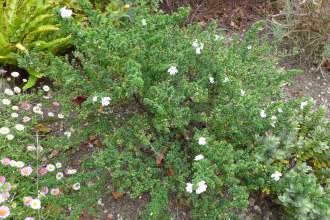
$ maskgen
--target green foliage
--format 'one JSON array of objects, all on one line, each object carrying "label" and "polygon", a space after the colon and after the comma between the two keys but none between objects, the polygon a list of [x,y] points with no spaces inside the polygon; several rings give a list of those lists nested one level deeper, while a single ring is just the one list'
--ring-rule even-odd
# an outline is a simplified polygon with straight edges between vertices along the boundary
[{"label": "green foliage", "polygon": [[[56,4],[49,1],[46,2],[38,0],[25,0],[21,1],[17,0],[0,0],[0,63],[17,64],[17,54],[27,53],[31,50],[44,51],[48,51],[53,53],[57,53],[68,47],[69,40],[69,36],[64,36],[59,33],[60,28],[53,13],[53,8]],[[42,73],[30,68],[26,68],[30,75],[29,81],[24,88],[26,89],[33,86],[37,78],[41,77]]]},{"label": "green foliage", "polygon": [[[26,53],[19,61],[22,66],[30,64],[38,67],[51,78],[68,115],[73,115],[67,119],[74,136],[65,144],[73,149],[92,134],[101,138],[104,147],[93,152],[92,160],[87,163],[90,170],[100,176],[110,176],[114,188],[133,198],[149,193],[151,198],[142,215],[143,219],[167,219],[171,217],[168,206],[170,195],[174,195],[191,208],[191,218],[200,220],[219,219],[238,219],[246,209],[250,193],[257,191],[269,192],[275,200],[281,203],[291,219],[299,219],[303,215],[327,219],[329,214],[325,207],[330,195],[321,193],[321,184],[328,184],[329,172],[322,168],[328,167],[328,124],[324,122],[322,112],[314,112],[304,103],[301,111],[298,103],[293,101],[283,102],[280,87],[296,72],[283,70],[276,67],[276,57],[273,53],[274,48],[257,35],[264,26],[263,22],[256,23],[241,41],[237,35],[229,38],[212,25],[203,30],[199,25],[183,26],[189,10],[182,9],[170,15],[159,12],[154,14],[144,7],[131,7],[124,16],[117,16],[114,22],[110,14],[95,11],[87,1],[81,1],[81,6],[88,18],[86,23],[63,22],[63,31],[71,34],[75,50],[72,55],[62,59],[46,53]],[[304,163],[314,163],[308,177],[297,168]],[[298,206],[297,202],[307,194],[321,202],[307,202]],[[293,157],[297,157],[299,166],[290,171],[289,161]],[[305,183],[291,193],[290,182],[301,181]],[[280,170],[284,176],[278,181],[273,180],[271,174]],[[84,101],[78,104],[71,103],[77,97],[85,97]],[[110,103],[104,103],[105,96],[111,98]],[[204,159],[198,160],[198,155],[203,155]],[[200,189],[204,180],[206,188]],[[192,183],[191,191],[187,184]],[[176,68],[177,72],[169,73]]]}]

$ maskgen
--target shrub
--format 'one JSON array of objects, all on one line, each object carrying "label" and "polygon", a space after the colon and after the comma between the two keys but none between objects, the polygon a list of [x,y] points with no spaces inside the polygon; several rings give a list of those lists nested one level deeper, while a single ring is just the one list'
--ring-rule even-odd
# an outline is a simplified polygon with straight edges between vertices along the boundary
[{"label": "shrub", "polygon": [[[282,204],[287,213],[298,219],[303,213],[325,219],[329,218],[329,213],[325,210],[329,197],[326,193],[328,175],[323,168],[329,151],[321,144],[315,152],[310,149],[327,139],[327,124],[323,124],[322,112],[309,111],[307,102],[293,101],[283,102],[280,88],[295,72],[277,68],[275,64],[277,60],[273,47],[257,35],[263,27],[263,22],[257,23],[246,34],[242,41],[236,36],[229,38],[211,24],[206,30],[197,25],[183,26],[188,10],[182,9],[169,16],[161,12],[152,13],[145,7],[133,7],[114,24],[110,16],[96,11],[85,1],[81,1],[81,6],[88,17],[88,23],[64,22],[62,28],[73,36],[71,42],[75,48],[73,54],[63,59],[46,53],[32,53],[24,55],[19,61],[21,66],[36,65],[52,79],[67,115],[72,115],[66,122],[73,132],[66,145],[78,151],[80,144],[91,136],[98,137],[101,144],[94,146],[93,156],[85,165],[94,175],[103,176],[106,181],[110,175],[113,190],[125,193],[134,199],[148,192],[152,198],[141,215],[145,219],[167,219],[172,216],[168,208],[169,194],[174,194],[190,207],[192,219],[238,219],[247,208],[249,193],[257,191],[266,192],[276,201]],[[310,195],[323,201],[311,203],[316,209],[306,208],[310,203],[298,207],[296,203],[304,194],[304,190],[310,191]],[[297,193],[290,193],[290,181],[301,181],[309,184],[296,189]],[[310,177],[306,178],[304,172],[298,170],[302,162],[311,163]],[[299,156],[299,166],[292,171],[285,160]],[[306,138],[306,146],[302,147],[300,137]],[[282,134],[285,145],[278,144]],[[304,212],[298,210],[303,206]]]},{"label": "shrub", "polygon": [[283,0],[278,3],[283,8],[280,13],[274,16],[273,22],[278,28],[282,29],[282,37],[294,46],[298,48],[303,60],[310,64],[319,63],[323,64],[326,58],[323,53],[326,49],[326,45],[330,43],[329,33],[330,29],[330,19],[328,15],[330,12],[330,0],[295,0],[291,1],[287,0]]}]

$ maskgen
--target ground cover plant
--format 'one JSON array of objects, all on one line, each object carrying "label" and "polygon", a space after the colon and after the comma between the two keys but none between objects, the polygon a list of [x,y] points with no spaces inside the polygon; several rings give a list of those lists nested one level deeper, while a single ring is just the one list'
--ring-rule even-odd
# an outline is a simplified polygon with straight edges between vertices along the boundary
[{"label": "ground cover plant", "polygon": [[[268,198],[281,206],[279,219],[330,219],[329,174],[329,122],[324,116],[324,109],[316,109],[312,100],[306,99],[284,101],[280,88],[298,71],[281,69],[277,65],[276,49],[258,34],[264,29],[264,22],[256,23],[245,35],[243,39],[234,35],[229,37],[214,25],[203,28],[197,24],[186,25],[185,21],[190,9],[182,8],[170,15],[152,10],[141,1],[131,5],[119,2],[101,11],[95,10],[88,1],[80,1],[80,6],[87,19],[84,23],[70,18],[59,20],[63,33],[71,35],[70,42],[75,50],[62,58],[46,52],[32,51],[17,58],[20,68],[37,68],[52,81],[31,93],[24,93],[15,85],[20,73],[11,71],[8,86],[0,96],[1,102],[0,151],[1,197],[0,217],[4,218],[25,219],[29,217],[37,219],[87,219],[86,209],[90,219],[100,218],[100,206],[103,192],[110,191],[119,198],[125,195],[135,199],[147,193],[150,198],[139,218],[163,220],[174,218],[169,208],[171,194],[190,210],[190,219],[244,219],[250,196],[256,193]],[[115,9],[120,9],[118,14],[109,13]]]}]

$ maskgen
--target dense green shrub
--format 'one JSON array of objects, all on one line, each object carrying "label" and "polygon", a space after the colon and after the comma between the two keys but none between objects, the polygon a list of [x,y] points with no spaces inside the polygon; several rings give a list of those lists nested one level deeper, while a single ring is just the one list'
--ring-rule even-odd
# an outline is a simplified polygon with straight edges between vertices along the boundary
[{"label": "dense green shrub", "polygon": [[[188,12],[185,8],[169,16],[160,12],[152,14],[144,7],[129,8],[128,16],[119,17],[115,26],[110,15],[102,14],[92,9],[88,3],[82,1],[82,8],[88,16],[88,23],[84,24],[69,21],[62,24],[64,30],[71,34],[75,51],[63,60],[50,54],[30,53],[20,59],[20,66],[35,65],[53,79],[54,86],[59,89],[60,96],[68,115],[74,116],[67,120],[73,134],[66,146],[74,148],[91,135],[99,137],[104,147],[95,149],[92,160],[85,165],[104,178],[110,175],[114,190],[126,193],[134,199],[145,193],[150,193],[150,202],[142,214],[143,219],[168,219],[170,215],[168,205],[168,194],[174,194],[192,208],[191,215],[193,219],[239,219],[247,207],[249,194],[256,191],[267,192],[276,202],[280,203],[292,218],[299,219],[303,215],[321,219],[330,218],[325,206],[329,206],[328,185],[329,175],[326,171],[328,150],[328,123],[324,119],[321,112],[313,112],[307,102],[291,101],[283,102],[280,87],[295,71],[285,71],[276,67],[274,48],[257,36],[264,23],[256,23],[241,41],[238,37],[229,38],[212,25],[205,30],[197,25],[183,26]],[[289,162],[297,156],[296,166]],[[309,176],[305,177],[307,166],[303,163],[308,163]],[[292,186],[291,182],[306,183]],[[305,198],[308,202],[296,205]],[[317,199],[308,200],[309,196]]]}]

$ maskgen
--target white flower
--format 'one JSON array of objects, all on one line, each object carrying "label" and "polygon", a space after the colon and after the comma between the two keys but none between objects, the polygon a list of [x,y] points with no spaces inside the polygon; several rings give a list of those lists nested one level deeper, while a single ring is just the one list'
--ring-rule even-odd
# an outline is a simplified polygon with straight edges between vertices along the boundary
[{"label": "white flower", "polygon": [[48,116],[50,117],[54,117],[54,113],[52,112],[48,112]]},{"label": "white flower", "polygon": [[65,131],[64,134],[67,138],[70,138],[71,136],[71,132],[69,131]]},{"label": "white flower", "polygon": [[41,208],[41,201],[40,200],[36,198],[37,199],[33,199],[30,204],[30,207],[33,209],[37,210]]},{"label": "white flower", "polygon": [[41,88],[46,92],[48,92],[50,89],[50,87],[46,85],[45,85]]},{"label": "white flower", "polygon": [[37,148],[33,145],[28,145],[27,147],[27,151],[35,151],[36,149]]},{"label": "white flower", "polygon": [[214,80],[214,77],[209,77],[209,81],[212,85],[215,81]]},{"label": "white flower", "polygon": [[216,42],[220,37],[220,36],[216,34],[214,35]]},{"label": "white flower", "polygon": [[50,172],[54,171],[55,170],[55,166],[52,164],[48,164],[46,167],[46,169]]},{"label": "white flower", "polygon": [[34,113],[42,115],[43,113],[40,106],[36,105],[38,106],[34,106],[33,108],[33,111]]},{"label": "white flower", "polygon": [[244,96],[246,92],[242,89],[240,90],[241,96]]},{"label": "white flower", "polygon": [[202,192],[206,191],[207,187],[206,182],[204,181],[200,181],[198,184],[198,186],[196,190],[196,191],[197,194],[201,194]]},{"label": "white flower", "polygon": [[64,117],[64,115],[62,114],[58,114],[58,118],[61,119],[65,118]]},{"label": "white flower", "polygon": [[76,169],[69,169],[67,172],[67,174],[72,175],[78,172],[77,171]]},{"label": "white flower", "polygon": [[4,91],[4,93],[10,96],[14,95],[14,92],[10,89],[6,88]]},{"label": "white flower", "polygon": [[281,113],[283,113],[283,110],[280,108],[278,108],[278,112]]},{"label": "white flower", "polygon": [[16,124],[15,126],[16,130],[21,131],[23,131],[25,127],[23,126],[25,125],[20,124]]},{"label": "white flower", "polygon": [[191,183],[186,183],[186,188],[185,188],[188,193],[192,193],[193,191],[193,184]]},{"label": "white flower", "polygon": [[204,137],[199,137],[198,142],[199,145],[206,145],[206,138]]},{"label": "white flower", "polygon": [[16,111],[20,109],[19,108],[18,106],[12,106],[12,110]]},{"label": "white flower", "polygon": [[10,105],[11,103],[12,102],[8,99],[2,99],[2,103],[5,105]]},{"label": "white flower", "polygon": [[197,161],[204,159],[204,156],[202,155],[198,155],[196,156],[195,156],[194,160]]},{"label": "white flower", "polygon": [[96,102],[98,98],[97,96],[94,96],[92,99],[93,102]]},{"label": "white flower", "polygon": [[306,100],[305,102],[301,102],[300,107],[300,108],[302,111],[307,104],[308,104]]},{"label": "white flower", "polygon": [[203,50],[204,46],[205,45],[201,42],[199,42],[196,38],[193,43],[192,44],[192,45],[195,49],[196,50],[196,54],[201,54],[201,50]]},{"label": "white flower", "polygon": [[247,47],[248,50],[251,50],[252,48],[251,44],[250,46],[249,44]]},{"label": "white flower", "polygon": [[15,93],[19,94],[20,92],[21,94],[21,89],[18,87],[14,87],[13,89]]},{"label": "white flower", "polygon": [[26,80],[25,78],[21,81],[26,82],[27,82],[27,78]]},{"label": "white flower", "polygon": [[264,110],[262,110],[260,111],[260,115],[262,118],[266,118],[267,116],[267,115]]},{"label": "white flower", "polygon": [[275,116],[271,116],[271,120],[276,121],[277,119],[277,117]]},{"label": "white flower", "polygon": [[30,117],[26,116],[24,116],[22,120],[24,124],[25,123],[26,123],[30,121],[32,119]]},{"label": "white flower", "polygon": [[73,13],[72,10],[65,8],[67,7],[62,7],[60,10],[61,17],[63,18],[67,18],[71,17]]},{"label": "white flower", "polygon": [[14,135],[10,134],[7,134],[6,136],[7,140],[13,140],[14,139]]},{"label": "white flower", "polygon": [[111,98],[109,97],[103,97],[101,101],[103,107],[104,106],[108,106],[110,104]]},{"label": "white flower", "polygon": [[16,167],[20,168],[24,167],[25,164],[23,163],[25,162],[19,161],[16,162]]},{"label": "white flower", "polygon": [[271,175],[271,179],[272,178],[276,181],[280,180],[280,179],[282,175],[283,174],[277,171]]},{"label": "white flower", "polygon": [[58,161],[55,165],[57,169],[58,167],[58,169],[62,167],[62,164],[59,162]]},{"label": "white flower", "polygon": [[79,190],[80,188],[80,183],[76,183],[72,185],[72,188],[75,190]]},{"label": "white flower", "polygon": [[146,19],[143,19],[141,20],[142,26],[146,26],[147,24]]},{"label": "white flower", "polygon": [[171,66],[168,70],[167,72],[171,75],[174,75],[178,73],[177,67],[175,66]]},{"label": "white flower", "polygon": [[58,172],[56,175],[56,179],[59,180],[61,180],[64,176],[65,175],[61,172]]},{"label": "white flower", "polygon": [[17,161],[13,160],[10,161],[10,166],[12,167],[16,167],[17,165]]},{"label": "white flower", "polygon": [[197,47],[199,46],[198,40],[196,38],[192,44],[192,46],[196,48]]},{"label": "white flower", "polygon": [[223,81],[224,83],[229,82],[229,78],[226,76]]},{"label": "white flower", "polygon": [[11,114],[12,119],[13,118],[17,118],[18,116],[19,115],[15,112]]},{"label": "white flower", "polygon": [[20,75],[18,72],[13,72],[12,71],[11,76],[16,78],[17,77]]},{"label": "white flower", "polygon": [[5,127],[1,127],[0,130],[0,134],[4,135],[9,134],[10,130],[9,128]]}]

